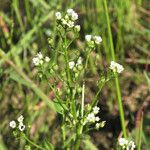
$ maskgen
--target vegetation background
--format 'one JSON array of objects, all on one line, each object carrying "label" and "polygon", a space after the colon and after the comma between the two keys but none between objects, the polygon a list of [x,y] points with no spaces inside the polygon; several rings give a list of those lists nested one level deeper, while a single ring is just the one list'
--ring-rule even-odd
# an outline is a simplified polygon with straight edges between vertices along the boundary
[{"label": "vegetation background", "polygon": [[[108,11],[104,8],[106,0],[0,0],[0,150],[22,150],[27,143],[24,140],[14,139],[9,127],[9,121],[17,117],[22,113],[25,117],[25,121],[30,127],[30,138],[34,141],[39,144],[45,141],[46,139],[55,144],[59,137],[59,117],[48,107],[44,100],[46,98],[53,99],[53,93],[47,89],[46,82],[39,86],[39,82],[35,75],[36,71],[33,66],[32,59],[39,50],[51,57],[50,53],[51,49],[48,45],[47,39],[52,35],[55,40],[56,30],[56,24],[54,14],[58,10],[62,12],[69,8],[73,8],[79,15],[79,24],[81,25],[80,38],[74,44],[73,49],[77,48],[83,50],[84,35],[89,34],[102,35],[103,42],[96,52],[92,52],[91,59],[92,63],[89,69],[88,81],[86,87],[86,103],[88,103],[95,93],[95,81],[99,76],[101,70],[109,66],[109,62],[112,60],[111,51],[112,47],[114,48],[116,60],[126,68],[123,74],[119,77],[125,116],[127,131],[136,139],[137,134],[142,142],[141,150],[149,150],[150,148],[150,87],[150,40],[150,0],[107,0]],[[116,89],[113,81],[108,83],[103,90],[99,98],[99,105],[101,109],[100,117],[107,122],[105,127],[99,131],[90,132],[92,144],[91,149],[97,149],[106,150],[115,149],[117,138],[122,134],[121,131],[116,94]],[[109,14],[110,21],[108,25],[107,14]],[[56,42],[56,47],[59,47],[60,42]],[[95,62],[98,67],[94,67]],[[108,30],[110,25],[111,31]]]}]

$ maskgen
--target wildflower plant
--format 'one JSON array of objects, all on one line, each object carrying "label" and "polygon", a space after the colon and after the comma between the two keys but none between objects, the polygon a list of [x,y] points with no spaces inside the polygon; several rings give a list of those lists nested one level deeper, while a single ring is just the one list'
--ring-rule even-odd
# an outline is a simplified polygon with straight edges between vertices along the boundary
[{"label": "wildflower plant", "polygon": [[[90,130],[99,130],[105,126],[106,121],[101,119],[98,114],[99,114],[100,109],[97,105],[99,100],[98,97],[103,87],[110,79],[115,78],[117,74],[121,73],[125,69],[121,65],[115,62],[110,62],[110,67],[101,73],[98,81],[97,79],[97,84],[98,90],[95,95],[91,101],[91,103],[85,104],[85,92],[86,84],[85,80],[86,76],[86,72],[88,68],[91,52],[95,50],[100,43],[101,45],[102,39],[99,35],[85,35],[85,48],[84,52],[77,50],[72,51],[71,48],[72,45],[76,40],[79,36],[80,29],[81,29],[80,25],[76,24],[78,18],[78,14],[72,9],[68,9],[65,13],[57,12],[55,14],[56,22],[57,30],[56,28],[57,36],[57,42],[61,43],[60,47],[56,49],[54,38],[50,37],[48,41],[54,57],[46,56],[41,52],[40,52],[34,57],[32,61],[35,67],[38,72],[37,74],[41,81],[45,80],[47,82],[49,89],[54,92],[54,97],[53,101],[55,105],[56,109],[58,113],[61,117],[61,145],[62,145],[61,149],[73,149],[78,150],[81,142],[86,138],[86,136]],[[23,118],[19,116],[18,121],[20,126],[19,129],[23,131],[25,127],[22,122]],[[15,128],[16,126],[15,120],[10,122],[10,127]],[[63,83],[61,88],[56,87],[58,83]],[[52,79],[55,82],[51,82]]]},{"label": "wildflower plant", "polygon": [[[81,56],[81,52],[79,50],[73,51],[74,55],[70,55],[71,47],[72,43],[79,37],[79,33],[81,28],[76,22],[78,19],[78,14],[72,9],[67,9],[66,13],[56,12],[55,14],[57,26],[57,34],[59,41],[61,45],[59,50],[56,49],[53,44],[54,43],[52,38],[49,39],[50,46],[55,54],[57,50],[57,60],[52,59],[47,56],[45,57],[40,53],[37,54],[35,58],[33,58],[33,62],[35,66],[40,74],[40,77],[44,77],[48,84],[51,78],[55,79],[55,84],[50,83],[49,85],[50,89],[54,92],[55,96],[54,101],[58,109],[58,113],[61,114],[62,119],[61,124],[62,145],[62,149],[70,149],[74,147],[75,150],[79,149],[80,142],[84,139],[83,135],[87,134],[90,130],[103,128],[106,122],[100,119],[98,115],[100,108],[97,106],[98,102],[98,96],[102,88],[105,84],[108,81],[112,78],[114,78],[116,73],[120,73],[124,70],[118,65],[113,68],[110,64],[110,69],[106,72],[101,74],[100,79],[97,81],[98,91],[90,104],[85,104],[85,84],[86,86],[85,79],[86,71],[89,63],[89,59],[91,52],[97,48],[97,46],[101,44],[102,40],[101,36],[95,35],[85,35],[85,51],[83,56]],[[63,82],[63,87],[59,91],[56,86],[56,82]],[[44,65],[48,62],[47,69],[43,71]],[[63,58],[60,64],[59,62],[59,58]],[[72,36],[72,38],[69,38],[70,33]],[[44,61],[47,58],[49,58],[48,61]],[[38,57],[38,62],[36,60]],[[121,68],[116,68],[119,66]]]}]

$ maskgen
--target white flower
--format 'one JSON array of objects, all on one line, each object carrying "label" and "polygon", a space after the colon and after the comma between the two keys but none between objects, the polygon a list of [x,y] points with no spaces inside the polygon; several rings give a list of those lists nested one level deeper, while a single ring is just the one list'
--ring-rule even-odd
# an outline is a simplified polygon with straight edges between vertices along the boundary
[{"label": "white flower", "polygon": [[91,47],[95,47],[97,45],[95,44],[100,44],[102,42],[102,38],[100,36],[86,35],[85,38],[85,40],[89,43]]},{"label": "white flower", "polygon": [[112,70],[113,70],[113,72],[121,73],[124,69],[123,66],[113,61],[112,60],[109,68]]},{"label": "white flower", "polygon": [[72,9],[68,9],[67,12],[67,14],[71,16],[74,12],[74,10]]},{"label": "white flower", "polygon": [[94,124],[95,120],[95,116],[94,113],[90,113],[89,115],[88,113],[87,120],[89,122],[93,122]]},{"label": "white flower", "polygon": [[80,56],[77,61],[76,66],[83,64],[82,63],[82,58]]},{"label": "white flower", "polygon": [[124,138],[120,138],[118,141],[120,146],[124,149],[126,148],[126,150],[134,150],[136,146],[134,142],[132,141],[130,141]]},{"label": "white flower", "polygon": [[128,144],[128,140],[127,140],[124,138],[119,138],[119,140],[118,141],[120,146],[124,146]]},{"label": "white flower", "polygon": [[45,58],[46,63],[47,62],[51,61],[50,60],[50,59],[47,55]]},{"label": "white flower", "polygon": [[136,147],[134,142],[132,141],[130,141],[127,146],[127,149],[125,150],[134,150],[135,148]]},{"label": "white flower", "polygon": [[74,26],[74,22],[73,21],[69,21],[67,24],[69,28],[75,27]]},{"label": "white flower", "polygon": [[56,12],[55,15],[57,20],[59,20],[63,17],[62,16],[60,12]]},{"label": "white flower", "polygon": [[85,39],[87,42],[91,41],[92,37],[92,35],[87,35],[86,34]]},{"label": "white flower", "polygon": [[69,62],[69,68],[72,69],[73,69],[73,68],[75,65],[74,61],[70,61],[72,62]]},{"label": "white flower", "polygon": [[43,59],[42,61],[43,57],[43,56],[41,52],[39,52],[38,54],[37,52],[36,58],[35,56],[32,60],[34,65],[37,66],[40,64],[43,64]]},{"label": "white flower", "polygon": [[102,42],[102,38],[99,36],[94,36],[94,39],[96,44],[100,44]]},{"label": "white flower", "polygon": [[113,70],[116,69],[116,63],[113,61],[112,60],[109,68]]},{"label": "white flower", "polygon": [[16,122],[14,120],[10,122],[9,125],[11,128],[16,128]]},{"label": "white flower", "polygon": [[23,122],[24,118],[22,114],[19,118],[18,116],[18,120],[17,118],[18,122],[21,122],[19,123]]},{"label": "white flower", "polygon": [[71,19],[74,21],[78,19],[78,14],[75,12],[73,12],[71,16]]},{"label": "white flower", "polygon": [[40,51],[38,54],[37,52],[37,57],[40,59],[44,58],[43,57],[42,53]]},{"label": "white flower", "polygon": [[101,121],[103,122],[96,123],[96,129],[103,128],[105,126],[106,122],[107,121]]},{"label": "white flower", "polygon": [[100,127],[100,123],[96,123],[96,126],[95,124],[96,129],[99,129]]},{"label": "white flower", "polygon": [[79,32],[81,27],[79,26],[81,25],[76,25],[75,27],[75,31]]},{"label": "white flower", "polygon": [[95,117],[95,121],[99,122],[98,121],[101,119],[99,117]]},{"label": "white flower", "polygon": [[20,122],[18,127],[20,131],[24,131],[25,129],[25,125],[24,124]]},{"label": "white flower", "polygon": [[94,107],[93,108],[93,112],[94,114],[98,114],[100,109],[100,108],[96,106]]},{"label": "white flower", "polygon": [[124,70],[124,67],[122,65],[118,64],[117,67],[117,72],[120,73]]},{"label": "white flower", "polygon": [[64,19],[61,20],[63,25],[67,25],[67,21]]},{"label": "white flower", "polygon": [[35,57],[32,59],[34,65],[37,66],[39,65],[39,58]]}]

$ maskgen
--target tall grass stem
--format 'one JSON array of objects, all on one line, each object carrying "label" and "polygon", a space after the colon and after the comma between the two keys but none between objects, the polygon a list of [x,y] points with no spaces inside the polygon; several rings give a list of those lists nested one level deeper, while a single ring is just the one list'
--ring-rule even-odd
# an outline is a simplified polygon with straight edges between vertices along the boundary
[{"label": "tall grass stem", "polygon": [[[115,81],[117,96],[119,111],[121,123],[122,128],[124,137],[125,137],[126,139],[127,135],[125,124],[124,112],[123,107],[121,95],[121,92],[119,82],[118,77],[116,77]],[[115,55],[113,42],[111,29],[110,25],[109,12],[108,14],[107,2],[108,1],[104,0],[104,6],[106,18],[108,33],[108,38],[110,43],[110,47],[111,55],[113,61],[116,61]]]}]

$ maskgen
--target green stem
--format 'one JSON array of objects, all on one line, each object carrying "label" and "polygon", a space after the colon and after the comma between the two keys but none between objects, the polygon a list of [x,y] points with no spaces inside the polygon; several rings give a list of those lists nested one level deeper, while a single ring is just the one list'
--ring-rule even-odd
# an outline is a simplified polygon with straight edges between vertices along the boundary
[{"label": "green stem", "polygon": [[32,23],[31,15],[30,14],[30,5],[28,0],[24,0],[25,7],[26,15],[27,13],[27,18],[30,23]]},{"label": "green stem", "polygon": [[85,69],[84,70],[88,69],[87,68],[88,63],[89,59],[89,57],[91,50],[88,49],[87,56],[85,64]]},{"label": "green stem", "polygon": [[13,0],[12,3],[12,5],[16,14],[17,18],[17,20],[20,26],[23,33],[24,33],[24,27],[22,19],[20,14],[21,14],[19,10],[19,0]]},{"label": "green stem", "polygon": [[97,98],[103,87],[105,83],[104,81],[103,84],[102,82],[93,100],[92,101],[91,108],[92,108],[96,105],[97,101]]},{"label": "green stem", "polygon": [[87,50],[86,55],[85,65],[83,71],[83,77],[85,77],[87,66],[88,68],[89,56],[90,58],[91,49],[87,49],[86,52]]},{"label": "green stem", "polygon": [[84,97],[85,87],[85,83],[83,83],[82,90],[82,98],[81,111],[81,116],[83,119],[84,111]]},{"label": "green stem", "polygon": [[80,141],[78,138],[75,144],[75,150],[78,150],[79,149]]},{"label": "green stem", "polygon": [[64,54],[66,66],[67,76],[67,80],[69,88],[73,87],[72,86],[72,83],[70,71],[69,64],[68,52],[68,48],[66,36],[65,34],[64,43],[63,41],[64,45],[64,50],[65,56]]},{"label": "green stem", "polygon": [[67,76],[67,80],[69,88],[72,86],[71,83],[71,78],[69,66],[68,53],[67,49],[65,48],[64,52],[65,50],[65,56],[64,54],[66,66]]},{"label": "green stem", "polygon": [[39,149],[44,150],[45,150],[45,149],[41,147],[29,139],[28,138],[25,134],[22,134],[23,138],[27,141],[32,145]]},{"label": "green stem", "polygon": [[70,70],[69,65],[68,50],[68,46],[66,36],[65,34],[64,40],[63,44],[64,42],[64,51],[65,55],[64,55],[66,67],[67,75],[67,80],[70,91],[70,95],[71,107],[72,113],[75,119],[76,119],[76,103],[74,99],[74,95],[73,91],[72,82]]},{"label": "green stem", "polygon": [[60,101],[60,97],[58,95],[55,91],[55,90],[49,82],[48,84],[49,86],[54,93],[57,100],[61,106],[64,110],[67,110],[67,108],[63,106],[62,101]]},{"label": "green stem", "polygon": [[65,122],[64,124],[65,120],[65,116],[63,114],[63,120],[61,128],[62,134],[63,146],[64,149],[65,147],[66,136],[65,127]]},{"label": "green stem", "polygon": [[[117,92],[118,104],[120,116],[121,124],[123,132],[124,137],[125,137],[126,139],[127,135],[125,124],[125,121],[123,107],[120,88],[118,77],[116,77],[115,82]],[[107,24],[108,33],[110,45],[111,55],[113,61],[116,61],[115,55],[113,42],[112,38],[112,34],[110,24],[109,14],[108,13],[107,2],[108,1],[104,0],[104,6],[106,18]]]},{"label": "green stem", "polygon": [[75,135],[74,133],[71,137],[66,140],[63,148],[65,150],[71,150],[71,146],[72,148],[71,144],[74,139],[75,139]]},{"label": "green stem", "polygon": [[76,140],[75,145],[75,150],[78,150],[80,145],[80,137],[82,133],[83,129],[83,126],[80,124],[77,128]]},{"label": "green stem", "polygon": [[120,115],[121,123],[122,128],[124,137],[126,138],[127,136],[125,122],[124,113],[122,101],[120,88],[119,83],[118,77],[116,77],[115,80],[116,88],[117,92],[117,96],[118,100],[117,98],[118,102],[119,110]]},{"label": "green stem", "polygon": [[52,91],[53,91],[56,98],[59,103],[64,110],[68,110],[66,109],[68,108],[64,107],[66,105],[63,106],[60,96],[57,94],[56,90],[57,89],[53,87],[52,84],[49,83],[49,80],[47,75],[46,74],[45,78],[48,83],[49,86]]}]

